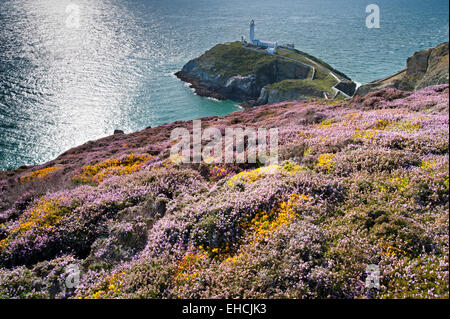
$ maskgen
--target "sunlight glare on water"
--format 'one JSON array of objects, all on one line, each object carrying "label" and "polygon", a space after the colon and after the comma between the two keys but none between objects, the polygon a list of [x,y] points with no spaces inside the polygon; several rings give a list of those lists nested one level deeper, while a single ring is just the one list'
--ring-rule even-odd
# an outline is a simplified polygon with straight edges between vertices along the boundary
[{"label": "sunlight glare on water", "polygon": [[[196,96],[186,85],[172,75],[188,61],[218,43],[238,40],[242,34],[248,34],[248,20],[256,19],[258,37],[282,42],[295,42],[297,47],[326,61],[359,82],[366,82],[392,73],[404,67],[406,58],[415,51],[448,41],[448,1],[378,1],[382,11],[382,28],[369,31],[365,26],[365,4],[361,1],[308,0],[300,1],[288,0],[274,1],[264,0],[251,2],[236,0],[223,1],[213,0],[96,0],[0,0],[0,169],[9,169],[50,160],[70,148],[112,134],[116,128],[128,133],[148,127],[178,120],[188,120],[204,116],[224,115],[237,110],[236,103],[231,101],[220,102]],[[67,24],[69,4],[79,7],[79,29]]]}]

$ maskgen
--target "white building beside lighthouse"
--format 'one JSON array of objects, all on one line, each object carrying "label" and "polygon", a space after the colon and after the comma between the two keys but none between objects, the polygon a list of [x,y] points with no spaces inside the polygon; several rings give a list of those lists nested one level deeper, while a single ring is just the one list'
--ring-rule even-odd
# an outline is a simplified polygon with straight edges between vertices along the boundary
[{"label": "white building beside lighthouse", "polygon": [[275,48],[275,50],[278,46],[278,43],[276,42],[269,41],[263,40],[259,40],[255,39],[255,24],[254,20],[251,20],[250,25],[250,34],[249,41],[250,39],[250,44],[254,44],[252,45],[268,48]]},{"label": "white building beside lighthouse", "polygon": [[[277,42],[262,40],[255,39],[255,21],[251,19],[250,23],[249,38],[249,42],[247,43],[255,46],[267,48],[268,53],[274,54],[279,46]],[[290,48],[294,48],[294,46],[295,45],[291,44],[287,46]],[[242,36],[241,41],[245,44],[244,37],[243,38]]]}]

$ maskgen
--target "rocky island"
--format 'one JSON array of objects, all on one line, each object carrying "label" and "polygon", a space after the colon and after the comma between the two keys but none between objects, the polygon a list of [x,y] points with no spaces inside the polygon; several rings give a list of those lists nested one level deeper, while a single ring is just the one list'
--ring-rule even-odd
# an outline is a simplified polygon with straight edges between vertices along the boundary
[{"label": "rocky island", "polygon": [[317,97],[329,99],[348,97],[354,94],[356,84],[344,74],[336,70],[324,62],[310,55],[295,49],[282,47],[278,48],[276,52],[271,54],[262,48],[237,41],[223,44],[219,44],[206,52],[201,56],[188,62],[176,75],[182,80],[188,82],[198,95],[222,99],[228,99],[242,101],[244,105],[260,105],[288,100],[304,100]]}]

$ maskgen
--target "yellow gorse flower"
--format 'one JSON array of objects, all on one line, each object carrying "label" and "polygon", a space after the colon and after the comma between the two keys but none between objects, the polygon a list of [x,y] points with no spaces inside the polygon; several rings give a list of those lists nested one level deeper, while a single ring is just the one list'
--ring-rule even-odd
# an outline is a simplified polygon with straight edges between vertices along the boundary
[{"label": "yellow gorse flower", "polygon": [[361,139],[366,140],[371,143],[374,144],[380,132],[378,131],[380,130],[355,130],[354,139]]},{"label": "yellow gorse flower", "polygon": [[407,189],[408,186],[410,182],[408,178],[407,177],[395,176],[391,178],[390,181],[395,188],[399,191],[401,192]]},{"label": "yellow gorse flower", "polygon": [[294,193],[290,195],[288,200],[281,202],[270,211],[259,211],[254,218],[248,222],[241,223],[241,226],[250,233],[249,238],[250,244],[254,244],[267,238],[282,226],[288,226],[298,215],[298,214],[295,208],[300,201],[310,201],[312,198],[308,195]]},{"label": "yellow gorse flower", "polygon": [[280,174],[282,176],[290,176],[295,174],[303,169],[301,166],[287,162],[282,166],[276,165],[272,165],[259,168],[249,171],[245,171],[233,176],[228,180],[227,185],[230,186],[234,186],[238,181],[242,181],[248,183],[252,183],[267,176],[272,175]]},{"label": "yellow gorse flower", "polygon": [[407,252],[406,252],[387,243],[382,239],[380,239],[380,246],[382,250],[381,254],[384,256],[389,257],[394,257],[398,255],[407,255]]},{"label": "yellow gorse flower", "polygon": [[179,261],[176,269],[174,275],[174,280],[179,281],[188,281],[197,278],[199,274],[196,268],[197,263],[201,260],[207,257],[207,253],[201,245],[196,252],[189,252]]},{"label": "yellow gorse flower", "polygon": [[42,179],[44,178],[51,173],[59,170],[63,169],[63,167],[53,166],[55,167],[51,167],[38,170],[31,173],[27,175],[20,178],[19,181],[21,184],[29,182],[36,179]]},{"label": "yellow gorse flower", "polygon": [[426,171],[431,172],[435,166],[436,166],[437,162],[436,160],[432,160],[430,161],[422,161],[420,165],[420,167],[421,169]]},{"label": "yellow gorse flower", "polygon": [[152,156],[148,155],[139,155],[131,154],[123,159],[113,159],[107,160],[98,164],[86,166],[82,167],[82,171],[78,174],[73,177],[72,180],[79,183],[86,184],[97,185],[101,183],[106,178],[111,176],[128,175],[133,173],[139,171],[142,167]]},{"label": "yellow gorse flower", "polygon": [[378,136],[381,132],[386,130],[391,131],[399,131],[412,132],[417,130],[422,127],[421,123],[409,120],[397,122],[393,122],[386,120],[379,120],[377,124],[370,129],[364,130],[355,130],[354,139],[361,139],[366,140],[373,144],[377,141]]},{"label": "yellow gorse flower", "polygon": [[58,223],[64,215],[66,211],[62,209],[59,205],[63,199],[49,200],[43,197],[38,204],[29,211],[23,215],[22,219],[19,221],[18,225],[10,230],[8,237],[0,241],[0,249],[5,248],[11,235],[12,236],[20,234],[24,234],[31,230],[36,230],[37,229],[49,231],[53,231],[55,225],[59,224]]},{"label": "yellow gorse flower", "polygon": [[[300,201],[308,201],[312,200],[311,196],[303,194],[292,193],[286,200],[279,203],[270,212],[262,211],[259,212],[249,221],[241,223],[241,226],[247,234],[246,241],[252,245],[269,237],[274,232],[281,227],[289,225],[298,215],[295,208]],[[200,261],[208,257],[216,261],[223,263],[235,263],[245,255],[245,251],[233,256],[233,253],[229,243],[225,243],[221,248],[212,248],[201,245],[193,251],[188,251],[178,263],[173,276],[176,284],[181,284],[197,279],[202,268]]]},{"label": "yellow gorse flower", "polygon": [[417,122],[414,122],[410,120],[405,120],[407,121],[403,121],[397,122],[392,124],[390,128],[394,130],[399,130],[407,132],[412,132],[417,130],[421,128],[422,127],[421,123]]},{"label": "yellow gorse flower", "polygon": [[333,126],[333,119],[330,119],[326,120],[320,123],[318,126],[319,129],[329,128]]},{"label": "yellow gorse flower", "polygon": [[334,166],[335,162],[334,157],[335,159],[335,155],[331,153],[323,153],[325,154],[320,154],[318,158],[318,163],[315,165],[318,167],[324,168],[328,170],[331,170]]},{"label": "yellow gorse flower", "polygon": [[[122,276],[124,275],[124,272],[120,272],[122,273],[117,273],[107,278],[105,283],[107,288],[101,289],[91,294],[84,297],[84,299],[106,299],[112,297],[118,297],[121,292],[120,288]],[[80,300],[83,297],[79,297]]]}]

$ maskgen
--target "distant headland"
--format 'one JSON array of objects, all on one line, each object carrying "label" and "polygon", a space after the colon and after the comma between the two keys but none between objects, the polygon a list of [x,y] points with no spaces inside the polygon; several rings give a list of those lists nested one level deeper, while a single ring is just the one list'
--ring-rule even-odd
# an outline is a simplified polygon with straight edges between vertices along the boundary
[{"label": "distant headland", "polygon": [[449,83],[449,43],[445,42],[433,48],[419,51],[414,53],[414,55],[408,58],[406,64],[406,68],[395,74],[366,84],[359,87],[356,93],[358,95],[364,95],[370,92],[385,88],[394,88],[406,91],[415,91],[433,85]]}]

